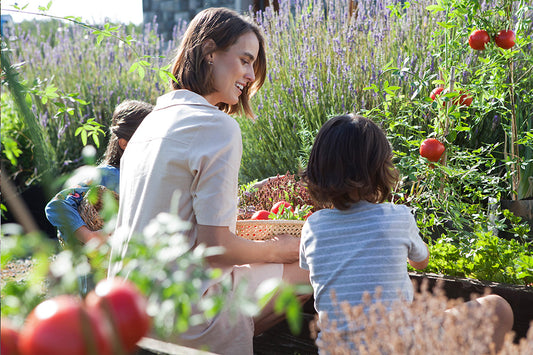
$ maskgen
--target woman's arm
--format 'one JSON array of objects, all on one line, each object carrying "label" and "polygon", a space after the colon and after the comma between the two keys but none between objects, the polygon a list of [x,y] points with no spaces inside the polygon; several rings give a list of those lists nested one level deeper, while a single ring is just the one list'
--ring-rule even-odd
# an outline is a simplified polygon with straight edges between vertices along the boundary
[{"label": "woman's arm", "polygon": [[213,266],[224,266],[245,264],[252,263],[292,263],[298,261],[299,257],[299,249],[300,239],[287,235],[281,235],[266,241],[254,241],[241,238],[230,232],[228,227],[197,225],[197,244],[204,244],[209,247],[220,246],[225,250],[223,254],[209,257],[209,263]]}]

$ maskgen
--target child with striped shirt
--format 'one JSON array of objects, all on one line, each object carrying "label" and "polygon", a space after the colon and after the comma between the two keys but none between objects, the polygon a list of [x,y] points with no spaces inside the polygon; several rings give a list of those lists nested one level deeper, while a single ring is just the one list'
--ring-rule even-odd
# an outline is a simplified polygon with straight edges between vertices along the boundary
[{"label": "child with striped shirt", "polygon": [[[390,203],[392,189],[399,177],[392,162],[392,149],[383,130],[371,120],[361,116],[343,115],[329,119],[319,131],[311,151],[307,167],[301,175],[312,197],[320,204],[333,206],[332,208],[319,210],[308,218],[302,230],[300,249],[300,266],[310,271],[310,280],[314,290],[315,306],[319,316],[319,328],[327,316],[327,324],[335,324],[337,332],[345,332],[359,328],[349,323],[338,307],[343,301],[355,306],[363,303],[362,297],[365,292],[372,295],[379,287],[381,303],[388,304],[400,299],[412,301],[414,292],[407,268],[407,262],[416,269],[423,269],[428,265],[429,257],[428,247],[420,236],[414,215],[409,207]],[[494,337],[497,346],[503,343],[505,333],[512,328],[512,310],[504,299],[494,294],[474,301],[484,306],[495,307],[498,321]]]}]

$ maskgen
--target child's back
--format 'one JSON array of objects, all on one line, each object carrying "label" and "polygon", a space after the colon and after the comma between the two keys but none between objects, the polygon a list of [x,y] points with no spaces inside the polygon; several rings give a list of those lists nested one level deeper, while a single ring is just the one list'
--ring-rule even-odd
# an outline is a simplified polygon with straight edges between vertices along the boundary
[{"label": "child's back", "polygon": [[314,288],[316,309],[331,313],[336,308],[332,302],[330,292],[335,289],[337,301],[347,301],[352,305],[361,304],[363,293],[372,292],[378,287],[382,288],[381,300],[387,302],[397,300],[400,296],[407,300],[412,300],[413,288],[407,272],[406,263],[407,259],[422,260],[428,256],[425,244],[419,236],[415,220],[408,207],[386,203],[375,204],[365,201],[359,201],[346,210],[326,209],[318,211],[309,218],[302,232],[301,251],[301,262],[304,268],[309,268],[311,282]]}]

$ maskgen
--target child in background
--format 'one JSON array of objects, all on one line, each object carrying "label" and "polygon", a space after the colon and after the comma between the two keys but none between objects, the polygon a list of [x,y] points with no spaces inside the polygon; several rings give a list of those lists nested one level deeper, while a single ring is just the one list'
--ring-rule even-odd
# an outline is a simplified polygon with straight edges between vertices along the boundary
[{"label": "child in background", "polygon": [[[407,206],[389,203],[392,190],[399,176],[392,163],[392,149],[384,133],[372,120],[360,116],[344,115],[329,119],[319,131],[311,151],[307,168],[302,173],[302,178],[313,198],[319,202],[334,207],[317,211],[308,218],[303,228],[300,249],[300,267],[310,270],[310,280],[314,290],[315,306],[320,320],[327,316],[329,325],[334,322],[338,331],[342,332],[350,329],[338,306],[343,302],[347,302],[352,306],[363,304],[362,297],[366,291],[372,295],[377,288],[381,289],[380,301],[387,305],[401,298],[412,302],[414,291],[407,269],[406,260],[416,269],[423,269],[428,265],[429,255],[428,247],[421,239],[414,215]],[[498,349],[503,343],[505,334],[511,329],[513,321],[512,310],[504,299],[494,294],[473,301],[485,307],[494,307],[498,318],[493,339]],[[331,299],[334,290],[335,300]]]},{"label": "child in background", "polygon": [[86,193],[93,184],[102,185],[115,192],[119,193],[119,176],[120,160],[128,142],[139,125],[143,120],[153,109],[153,105],[142,101],[132,100],[125,100],[115,108],[110,129],[111,135],[102,161],[97,168],[97,182],[93,177],[83,176],[78,184],[59,192],[45,207],[46,218],[58,229],[58,236],[61,242],[70,242],[69,236],[74,235],[80,242],[85,243],[94,238],[104,241],[107,237],[100,231],[91,231],[81,217],[78,209]]}]

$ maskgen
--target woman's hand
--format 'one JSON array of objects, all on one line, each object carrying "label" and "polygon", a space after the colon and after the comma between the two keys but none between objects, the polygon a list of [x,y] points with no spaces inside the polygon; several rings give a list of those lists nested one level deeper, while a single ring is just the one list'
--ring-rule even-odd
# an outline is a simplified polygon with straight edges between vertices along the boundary
[{"label": "woman's hand", "polygon": [[283,235],[279,235],[274,237],[270,240],[265,241],[265,243],[271,243],[275,244],[275,249],[273,257],[275,263],[291,263],[299,261],[299,256],[300,238],[295,237],[285,234]]},{"label": "woman's hand", "polygon": [[280,235],[271,240],[265,241],[254,241],[241,238],[230,232],[228,227],[197,225],[197,244],[204,244],[208,247],[212,247],[216,246],[224,248],[224,253],[207,258],[211,265],[215,267],[246,264],[253,263],[292,263],[298,261],[299,257],[299,247],[300,239],[286,235]]}]

